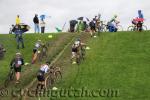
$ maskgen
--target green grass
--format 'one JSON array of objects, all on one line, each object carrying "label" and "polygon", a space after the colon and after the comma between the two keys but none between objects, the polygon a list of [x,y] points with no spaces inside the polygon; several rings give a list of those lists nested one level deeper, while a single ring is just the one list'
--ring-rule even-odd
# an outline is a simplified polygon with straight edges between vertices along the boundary
[{"label": "green grass", "polygon": [[[50,48],[49,46],[50,51],[49,58],[46,58],[50,61],[51,61],[53,56],[54,58],[56,54],[62,49],[63,49],[63,47],[70,39],[73,35],[68,35],[65,33],[61,33],[63,34],[53,34],[53,38],[52,39],[48,38],[48,35],[50,34],[35,34],[37,35],[33,34],[26,34],[22,37],[24,37],[25,49],[20,49],[18,50],[16,46],[16,41],[14,37],[14,35],[5,35],[7,34],[3,35],[1,33],[0,38],[0,44],[1,42],[4,46],[6,50],[6,52],[5,56],[3,60],[0,60],[0,74],[1,72],[0,79],[0,84],[1,86],[6,78],[7,74],[9,70],[9,65],[11,60],[15,55],[15,53],[19,51],[20,52],[23,54],[23,57],[25,61],[26,62],[30,63],[31,61],[32,55],[32,51],[36,42],[36,41],[40,39],[41,41],[45,43],[48,42],[50,43]],[[40,67],[35,67],[38,65],[35,65],[31,66],[36,68],[26,68],[24,65],[23,69],[23,73],[24,72],[29,69],[29,70],[38,71],[36,70]],[[62,40],[62,36],[63,37],[67,38],[64,40]],[[64,41],[60,43],[59,42],[59,41]],[[32,77],[26,77],[29,78],[34,78]],[[36,74],[34,73],[29,73],[32,74]],[[53,50],[54,49],[56,50]]]},{"label": "green grass", "polygon": [[[6,34],[4,35],[0,34],[0,44],[1,42],[4,46],[6,50],[6,52],[5,56],[3,60],[0,60],[0,74],[1,72],[0,79],[0,84],[2,84],[2,83],[5,79],[6,78],[6,74],[9,70],[9,64],[11,60],[14,56],[17,51],[18,53],[18,51],[22,53],[25,60],[25,62],[31,63],[29,62],[31,62],[32,50],[36,41],[39,39],[43,41],[43,42],[47,42],[45,41],[49,40],[47,36],[48,36],[48,34],[44,35],[36,35],[35,37],[35,34],[30,34],[22,36],[24,37],[25,49],[23,49],[17,50],[16,47],[17,49],[16,45],[16,41],[14,37],[14,35],[6,35]],[[55,37],[57,36],[56,34]]]},{"label": "green grass", "polygon": [[[77,89],[85,87],[90,90],[105,89],[119,90],[119,94],[115,97],[107,96],[101,97],[103,96],[95,97],[68,97],[56,98],[50,99],[50,97],[45,97],[40,99],[43,100],[149,100],[150,98],[150,72],[149,74],[150,68],[150,35],[149,31],[145,32],[140,32],[142,33],[134,32],[126,32],[108,33],[104,33],[100,35],[102,36],[95,38],[91,38],[90,40],[86,39],[88,45],[91,49],[87,51],[86,57],[85,61],[82,62],[80,66],[70,64],[70,58],[71,52],[69,46],[67,49],[60,59],[58,60],[56,65],[60,66],[62,70],[63,76],[63,80],[59,83],[55,85],[59,89],[63,88],[64,89],[68,89],[71,87]],[[7,71],[5,64],[7,65],[7,63],[3,63],[3,65],[1,68],[0,72],[1,74],[0,79],[3,80],[5,75],[4,75]],[[28,100],[36,100],[39,98],[33,98],[33,97]],[[11,54],[9,58],[13,57],[12,56]],[[11,42],[7,43],[11,45]],[[4,59],[8,60],[6,62],[10,60]]]},{"label": "green grass", "polygon": [[[80,88],[85,87],[90,90],[95,89],[111,89],[117,91],[119,91],[116,97],[106,96],[106,94],[103,98],[102,96],[96,97],[69,97],[55,98],[51,100],[149,100],[150,98],[150,94],[149,96],[150,90],[150,72],[149,74],[150,68],[150,35],[149,31],[145,32],[140,32],[142,33],[134,32],[127,32],[109,33],[105,33],[101,34],[101,36],[96,38],[92,38],[88,43],[88,46],[92,49],[88,51],[87,50],[86,60],[79,66],[70,64],[68,59],[69,59],[69,48],[61,59],[61,66],[63,66],[63,81],[57,85],[56,85],[59,89],[62,88],[68,88],[72,87],[76,89]],[[43,100],[49,100],[44,98],[43,98]]]}]

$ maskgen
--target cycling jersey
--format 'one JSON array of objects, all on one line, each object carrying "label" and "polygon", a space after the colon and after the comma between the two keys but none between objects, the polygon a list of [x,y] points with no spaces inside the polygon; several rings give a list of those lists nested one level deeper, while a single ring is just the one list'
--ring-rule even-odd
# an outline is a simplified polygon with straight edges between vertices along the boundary
[{"label": "cycling jersey", "polygon": [[40,71],[43,71],[41,72],[47,73],[49,69],[49,66],[45,64],[46,65],[41,65]]},{"label": "cycling jersey", "polygon": [[45,81],[45,79],[44,74],[47,73],[48,73],[49,67],[48,65],[44,64],[45,65],[41,65],[41,67],[37,75],[38,82],[39,81]]},{"label": "cycling jersey", "polygon": [[78,48],[77,47],[73,47],[72,50],[72,52],[78,52]]}]

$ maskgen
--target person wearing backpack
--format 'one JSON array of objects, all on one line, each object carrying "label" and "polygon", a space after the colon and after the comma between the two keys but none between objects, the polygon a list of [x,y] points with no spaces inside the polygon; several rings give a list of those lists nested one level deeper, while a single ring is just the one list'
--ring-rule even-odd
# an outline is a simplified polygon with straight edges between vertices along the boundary
[{"label": "person wearing backpack", "polygon": [[19,83],[20,81],[20,76],[22,65],[24,65],[24,59],[22,57],[21,53],[17,52],[19,53],[16,53],[15,57],[13,58],[10,64],[11,68],[14,68],[16,79],[16,83]]}]

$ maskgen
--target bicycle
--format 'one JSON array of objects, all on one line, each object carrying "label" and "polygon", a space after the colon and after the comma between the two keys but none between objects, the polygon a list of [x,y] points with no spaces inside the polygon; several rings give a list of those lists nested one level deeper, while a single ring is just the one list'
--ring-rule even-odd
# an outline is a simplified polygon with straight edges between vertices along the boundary
[{"label": "bicycle", "polygon": [[45,89],[47,89],[51,87],[54,83],[59,83],[62,79],[62,75],[60,67],[50,67],[50,70],[48,74],[45,79],[45,80],[44,84],[45,82],[44,86],[45,84]]},{"label": "bicycle", "polygon": [[86,49],[85,51],[86,46],[81,46],[83,47],[79,47],[79,50],[76,57],[76,61],[79,66],[80,64],[82,59],[83,61],[85,59]]},{"label": "bicycle", "polygon": [[[42,93],[43,91],[47,90],[52,87],[52,85],[56,82],[60,82],[62,78],[62,75],[59,67],[50,67],[50,69],[48,73],[45,78],[44,84],[43,83],[40,83],[40,86],[39,86],[39,82],[37,85],[36,89],[36,93],[37,95]],[[43,88],[38,89],[40,88],[39,87],[43,87]],[[44,87],[42,86],[44,85]]]},{"label": "bicycle", "polygon": [[15,73],[14,68],[10,68],[10,70],[7,76],[7,78],[4,83],[4,86],[7,87],[9,86],[7,85],[11,84],[9,83],[13,81],[15,77]]},{"label": "bicycle", "polygon": [[[137,30],[137,26],[136,25],[132,25],[128,27],[127,30],[128,31],[136,31]],[[142,25],[142,30],[147,30],[147,26],[146,25]]]},{"label": "bicycle", "polygon": [[48,44],[45,44],[41,45],[41,47],[37,49],[33,49],[36,51],[33,53],[32,59],[32,63],[35,63],[37,61],[41,62],[43,59],[44,58],[46,58],[48,54]]},{"label": "bicycle", "polygon": [[41,60],[45,57],[46,58],[48,54],[48,48],[46,44],[43,44],[40,49],[40,51],[38,55],[39,55],[39,61],[43,61]]}]

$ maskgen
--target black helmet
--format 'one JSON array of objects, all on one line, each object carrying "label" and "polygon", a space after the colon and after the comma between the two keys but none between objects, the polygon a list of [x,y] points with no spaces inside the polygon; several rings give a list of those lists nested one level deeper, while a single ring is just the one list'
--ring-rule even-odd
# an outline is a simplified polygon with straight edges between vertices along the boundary
[{"label": "black helmet", "polygon": [[50,65],[50,61],[46,61],[46,64]]}]

